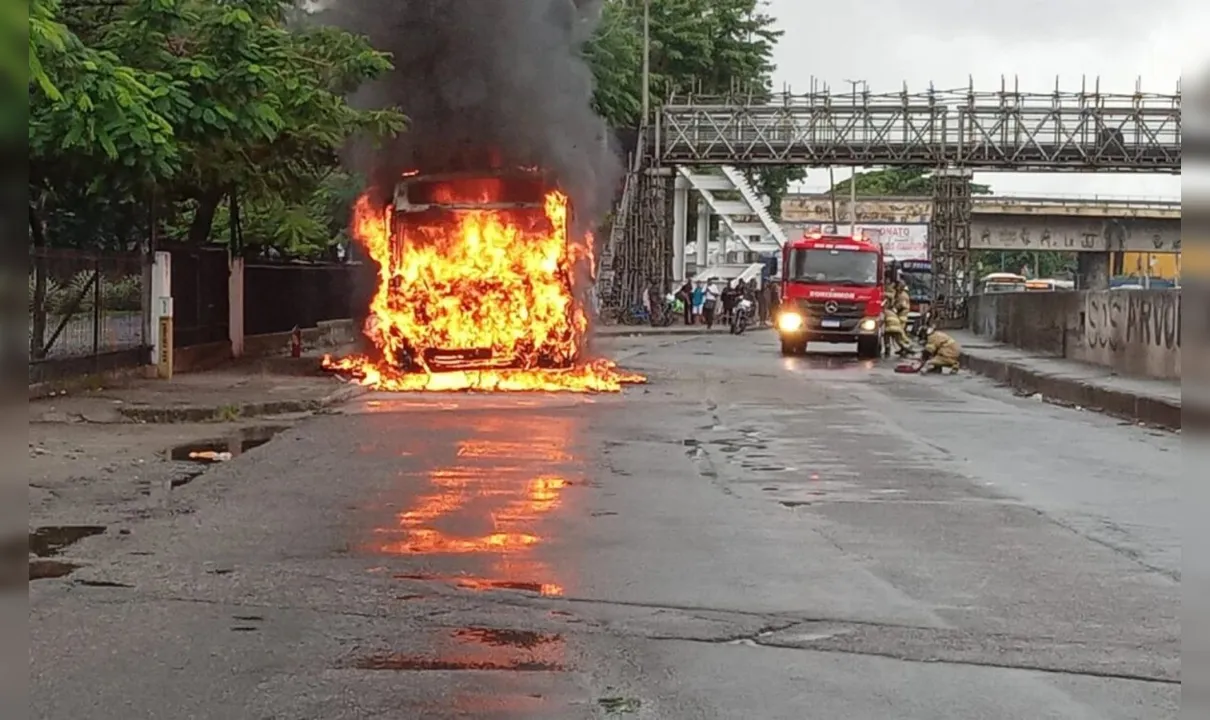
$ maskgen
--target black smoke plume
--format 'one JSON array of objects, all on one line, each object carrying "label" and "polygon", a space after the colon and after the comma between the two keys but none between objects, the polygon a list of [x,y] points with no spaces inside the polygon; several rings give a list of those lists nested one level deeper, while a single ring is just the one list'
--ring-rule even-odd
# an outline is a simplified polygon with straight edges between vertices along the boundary
[{"label": "black smoke plume", "polygon": [[369,175],[376,190],[388,193],[403,172],[415,169],[425,173],[474,171],[500,167],[538,167],[548,172],[569,197],[582,227],[588,227],[609,212],[623,168],[605,123],[592,109],[593,75],[580,53],[599,17],[602,0],[329,0],[321,20],[367,36],[376,48],[393,54],[394,72],[360,91],[354,100],[359,107],[397,106],[410,118],[409,130],[383,147],[355,151],[355,166]]}]

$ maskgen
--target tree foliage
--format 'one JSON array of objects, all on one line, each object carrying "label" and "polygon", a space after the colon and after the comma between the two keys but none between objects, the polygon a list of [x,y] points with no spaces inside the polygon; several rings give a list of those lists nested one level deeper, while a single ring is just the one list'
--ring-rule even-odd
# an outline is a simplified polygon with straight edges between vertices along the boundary
[{"label": "tree foliage", "polygon": [[[250,251],[274,250],[301,255],[319,253],[343,236],[349,200],[360,182],[339,170],[339,153],[352,137],[385,137],[404,129],[404,117],[396,110],[356,110],[345,100],[353,90],[389,69],[389,58],[373,49],[364,38],[309,22],[293,0],[30,0],[28,20],[28,131],[31,234],[37,243],[129,249],[148,236],[152,195],[164,240],[225,243],[231,235],[230,197],[236,197],[241,235]],[[774,47],[781,35],[761,0],[651,0],[651,98],[655,107],[676,93],[768,93]],[[597,32],[583,50],[596,79],[594,105],[613,127],[635,127],[641,114],[642,0],[606,0]],[[804,175],[796,168],[769,168],[753,173],[754,186],[772,199],[775,213],[788,184]],[[7,75],[16,76],[14,52],[2,64]]]},{"label": "tree foliage", "polygon": [[[213,223],[230,196],[238,198],[244,230],[286,227],[289,250],[302,254],[318,251],[330,243],[317,228],[331,226],[323,185],[338,166],[340,149],[354,136],[381,137],[403,130],[404,118],[397,110],[357,110],[345,100],[350,91],[390,69],[389,59],[361,38],[336,29],[288,21],[295,4],[286,0],[115,0],[111,3],[34,0],[30,15],[30,183],[37,210],[45,209],[52,236],[59,242],[85,242],[87,233],[111,246],[125,245],[146,221],[143,207],[154,188],[166,228],[178,230],[170,239],[201,243],[215,240],[222,230]],[[253,246],[283,242],[281,232],[254,240]]]},{"label": "tree foliage", "polygon": [[[745,94],[758,101],[769,94],[773,69],[772,54],[783,32],[775,28],[775,19],[765,11],[765,0],[651,0],[650,17],[651,56],[649,92],[654,112],[661,102],[689,92],[715,96]],[[636,127],[641,121],[643,41],[643,0],[607,0],[596,35],[587,45],[584,52],[596,79],[594,102],[597,111],[614,127]],[[775,216],[780,212],[780,201],[790,183],[805,177],[803,169],[788,166],[753,170],[750,178],[755,186],[771,200],[771,210]]]},{"label": "tree foliage", "polygon": [[[919,167],[893,167],[871,171],[856,173],[856,192],[858,196],[911,197],[931,197],[934,189],[934,175],[931,169]],[[833,191],[838,195],[847,197],[850,193],[851,177],[834,184]],[[971,193],[985,195],[991,193],[990,185],[971,183]]]}]

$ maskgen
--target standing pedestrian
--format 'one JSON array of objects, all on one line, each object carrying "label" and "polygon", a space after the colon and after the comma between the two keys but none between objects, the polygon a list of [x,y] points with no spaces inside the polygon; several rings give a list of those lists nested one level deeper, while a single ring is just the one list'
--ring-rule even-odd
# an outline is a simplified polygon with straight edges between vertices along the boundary
[{"label": "standing pedestrian", "polygon": [[699,281],[694,286],[691,297],[692,303],[692,311],[695,322],[702,317],[705,297],[705,288],[703,283]]},{"label": "standing pedestrian", "polygon": [[684,324],[688,326],[693,324],[693,288],[691,282],[687,281],[679,288],[676,298],[682,305],[683,319]]},{"label": "standing pedestrian", "polygon": [[722,313],[722,322],[729,323],[738,298],[737,286],[738,280],[728,280],[722,291],[721,299]]},{"label": "standing pedestrian", "polygon": [[715,321],[717,307],[720,301],[721,292],[715,280],[711,279],[706,286],[703,301],[703,316],[707,329],[712,329]]}]

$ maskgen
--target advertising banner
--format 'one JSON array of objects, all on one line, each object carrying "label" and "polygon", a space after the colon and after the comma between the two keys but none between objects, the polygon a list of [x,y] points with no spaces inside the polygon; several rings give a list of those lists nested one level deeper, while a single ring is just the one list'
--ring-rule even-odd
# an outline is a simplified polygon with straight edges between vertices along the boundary
[{"label": "advertising banner", "polygon": [[[925,260],[929,259],[928,224],[866,224],[858,223],[857,234],[868,241],[881,244],[888,260]],[[838,226],[827,223],[785,223],[782,227],[789,239],[798,238],[805,234],[813,233],[849,235],[849,226],[843,222]]]}]

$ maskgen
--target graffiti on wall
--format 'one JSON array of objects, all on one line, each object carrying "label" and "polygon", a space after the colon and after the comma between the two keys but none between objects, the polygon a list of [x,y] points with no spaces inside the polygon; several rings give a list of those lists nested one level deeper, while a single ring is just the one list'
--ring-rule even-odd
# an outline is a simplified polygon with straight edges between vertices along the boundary
[{"label": "graffiti on wall", "polygon": [[1090,349],[1117,352],[1131,345],[1168,351],[1179,350],[1181,342],[1181,296],[1179,292],[1153,292],[1111,291],[1102,293],[1090,293],[1086,296],[1084,312],[1084,339]]},{"label": "graffiti on wall", "polygon": [[1041,227],[999,225],[998,221],[975,223],[972,229],[971,249],[1077,251],[1104,251],[1107,245],[1100,233],[1086,230],[1075,232],[1070,228],[1058,228],[1054,230],[1045,226]]},{"label": "graffiti on wall", "polygon": [[1095,350],[1107,348],[1111,351],[1117,351],[1119,344],[1119,330],[1122,319],[1122,293],[1089,293],[1085,299],[1084,322],[1084,337],[1089,347]]},{"label": "graffiti on wall", "polygon": [[1127,292],[1126,335],[1126,344],[1137,343],[1166,350],[1175,350],[1180,348],[1181,340],[1181,293],[1172,292],[1139,294]]}]

